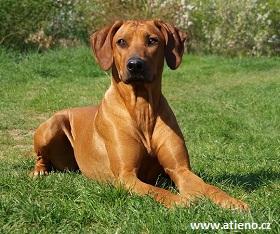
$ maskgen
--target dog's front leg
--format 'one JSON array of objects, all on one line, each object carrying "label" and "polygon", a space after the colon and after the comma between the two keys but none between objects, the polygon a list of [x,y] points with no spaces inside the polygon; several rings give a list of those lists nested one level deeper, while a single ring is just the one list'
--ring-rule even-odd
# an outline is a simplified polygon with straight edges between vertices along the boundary
[{"label": "dog's front leg", "polygon": [[181,196],[177,194],[175,194],[167,190],[145,183],[138,179],[136,173],[132,172],[124,172],[119,176],[119,180],[121,184],[121,185],[125,187],[125,189],[130,191],[133,193],[143,196],[147,195],[169,208],[173,207],[175,205],[179,205],[183,202]]},{"label": "dog's front leg", "polygon": [[[111,166],[111,170],[115,177],[118,183],[113,183],[117,186],[124,186],[125,189],[130,191],[133,193],[138,194],[143,196],[147,195],[151,197],[157,201],[164,204],[165,206],[170,207],[177,205],[181,203],[181,198],[180,196],[169,191],[161,188],[156,187],[142,181],[138,177],[138,171],[140,167],[143,157],[148,157],[145,149],[139,142],[132,140],[133,137],[126,139],[127,144],[123,145],[116,145],[108,144],[107,151]],[[122,138],[126,138],[124,135]]]},{"label": "dog's front leg", "polygon": [[[165,171],[171,178],[179,189],[181,195],[186,197],[189,201],[187,202],[190,203],[196,198],[206,196],[215,203],[220,205],[225,208],[247,210],[249,206],[245,203],[228,195],[228,194],[216,187],[208,184],[203,181],[203,180],[193,173],[191,171],[188,166],[187,153],[185,149],[177,146],[175,149],[168,149],[165,147],[161,147],[158,157],[160,164],[164,167]],[[170,153],[167,155],[166,153]]]},{"label": "dog's front leg", "polygon": [[185,144],[183,137],[176,123],[174,121],[169,124],[161,124],[160,131],[154,135],[155,137],[160,136],[158,139],[154,139],[154,141],[159,143],[156,148],[156,152],[159,162],[163,167],[165,171],[175,183],[179,190],[181,195],[185,197],[190,203],[197,197],[201,197],[206,196],[215,203],[220,205],[226,208],[247,210],[248,206],[247,204],[228,195],[228,194],[216,187],[206,183],[200,178],[198,176],[191,172],[188,153]]}]

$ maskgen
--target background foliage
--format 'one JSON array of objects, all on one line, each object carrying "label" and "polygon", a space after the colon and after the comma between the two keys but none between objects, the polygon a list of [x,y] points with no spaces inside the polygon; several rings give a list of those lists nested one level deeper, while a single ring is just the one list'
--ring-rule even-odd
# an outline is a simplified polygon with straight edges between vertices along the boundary
[{"label": "background foliage", "polygon": [[12,0],[0,0],[0,44],[21,49],[35,48],[40,49],[50,48],[56,45],[71,46],[81,43],[88,42],[89,35],[98,29],[118,19],[149,19],[160,18],[176,25],[188,32],[188,50],[197,53],[212,53],[230,56],[271,56],[280,54],[280,0],[176,0],[104,0],[39,0],[35,1],[29,0],[16,1]]}]

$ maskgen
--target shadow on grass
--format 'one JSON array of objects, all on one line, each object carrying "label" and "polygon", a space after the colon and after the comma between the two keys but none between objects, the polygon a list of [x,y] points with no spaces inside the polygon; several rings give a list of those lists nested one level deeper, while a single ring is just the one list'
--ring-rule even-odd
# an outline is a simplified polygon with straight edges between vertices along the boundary
[{"label": "shadow on grass", "polygon": [[261,171],[253,172],[246,174],[225,174],[215,177],[214,180],[221,183],[226,181],[227,182],[234,186],[240,186],[247,192],[251,192],[266,185],[271,182],[280,180],[280,173],[278,172],[271,171],[267,170],[266,171],[262,170]]},{"label": "shadow on grass", "polygon": [[[202,173],[194,173],[201,178],[203,178],[205,182],[215,185],[217,183],[224,183],[229,184],[232,186],[237,186],[241,187],[248,193],[265,186],[269,183],[280,180],[280,173],[278,172],[266,170],[267,171],[261,170],[260,171],[244,174],[224,174],[219,176],[213,177],[208,176]],[[176,190],[175,184],[173,182],[168,176],[164,176],[162,177],[160,176],[157,182],[156,186],[168,189],[172,188]]]}]

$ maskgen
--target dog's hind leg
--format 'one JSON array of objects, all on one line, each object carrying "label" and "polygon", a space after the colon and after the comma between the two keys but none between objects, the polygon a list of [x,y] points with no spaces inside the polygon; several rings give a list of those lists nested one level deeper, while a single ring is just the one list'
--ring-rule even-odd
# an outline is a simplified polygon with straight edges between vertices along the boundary
[{"label": "dog's hind leg", "polygon": [[72,170],[77,170],[78,166],[75,159],[72,145],[73,143],[73,138],[71,134],[71,128],[67,112],[59,112],[48,120],[41,124],[35,133],[34,138],[34,149],[37,156],[37,161],[35,165],[34,170],[30,173],[30,177],[35,177],[43,175],[47,175],[52,169],[65,170],[67,169]]}]

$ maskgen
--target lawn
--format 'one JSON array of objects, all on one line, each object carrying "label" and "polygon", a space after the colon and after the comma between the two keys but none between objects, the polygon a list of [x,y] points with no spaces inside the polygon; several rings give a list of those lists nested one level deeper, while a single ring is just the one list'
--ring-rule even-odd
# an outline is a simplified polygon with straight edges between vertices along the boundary
[{"label": "lawn", "polygon": [[[45,178],[34,180],[29,179],[28,175],[34,165],[35,158],[26,156],[32,150],[33,134],[38,125],[57,111],[64,108],[98,104],[110,83],[109,75],[102,71],[96,64],[89,48],[83,47],[71,49],[60,49],[39,54],[35,53],[20,54],[0,48],[0,196],[0,233],[192,233],[203,233],[202,229],[191,231],[191,222],[231,224],[227,230],[215,230],[209,233],[261,233],[258,227],[269,228],[270,233],[279,233],[280,199],[279,195],[280,187],[279,173],[280,167],[280,58],[262,58],[230,59],[212,56],[197,56],[185,55],[182,65],[175,71],[164,69],[163,91],[175,113],[186,140],[190,155],[193,171],[209,183],[216,185],[232,195],[249,203],[252,209],[247,213],[225,210],[206,200],[201,201],[189,208],[176,208],[169,210],[148,197],[133,196],[128,192],[88,180],[79,173],[70,172],[60,173],[56,172]],[[252,223],[251,229],[236,229],[238,223]]]}]

